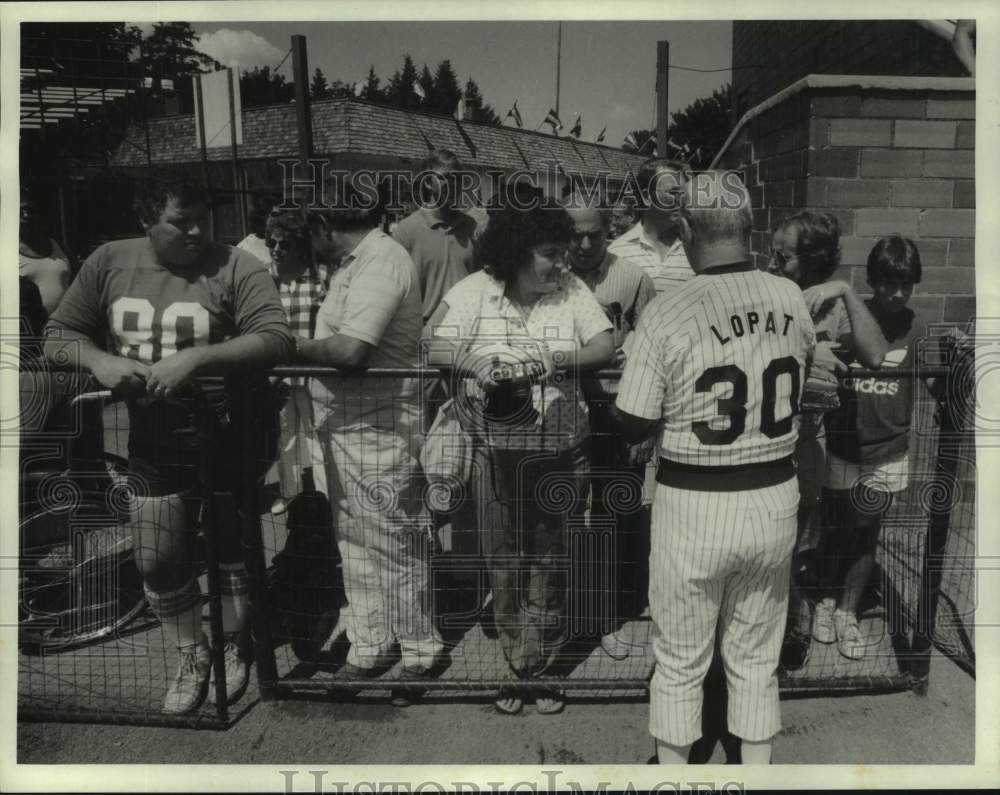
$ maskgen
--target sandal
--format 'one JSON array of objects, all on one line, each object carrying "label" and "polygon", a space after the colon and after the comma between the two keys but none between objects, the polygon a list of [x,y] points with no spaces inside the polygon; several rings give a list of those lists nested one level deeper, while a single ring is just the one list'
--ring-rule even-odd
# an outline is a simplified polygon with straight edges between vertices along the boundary
[{"label": "sandal", "polygon": [[498,692],[494,702],[494,707],[496,711],[502,714],[513,715],[517,714],[523,709],[523,698],[520,692],[516,688],[510,687],[501,687]]},{"label": "sandal", "polygon": [[565,706],[565,698],[562,692],[553,688],[539,691],[535,699],[536,710],[540,714],[548,715],[561,713]]}]

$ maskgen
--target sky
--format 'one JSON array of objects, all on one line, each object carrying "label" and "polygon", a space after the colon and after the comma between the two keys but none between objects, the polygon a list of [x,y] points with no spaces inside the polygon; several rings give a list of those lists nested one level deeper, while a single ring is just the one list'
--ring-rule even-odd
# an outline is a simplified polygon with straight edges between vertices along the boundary
[{"label": "sky", "polygon": [[[384,83],[402,63],[404,53],[410,53],[419,70],[425,62],[432,71],[440,60],[449,57],[462,85],[471,76],[478,84],[486,100],[503,117],[516,98],[526,128],[535,128],[556,103],[557,22],[236,22],[194,22],[202,50],[226,65],[275,67],[289,49],[292,34],[306,35],[309,71],[321,68],[329,81],[363,82],[371,64]],[[567,135],[578,113],[582,116],[582,139],[591,140],[607,125],[606,144],[619,147],[628,130],[655,127],[655,87],[656,41],[669,40],[672,66],[722,70],[708,73],[671,69],[667,109],[671,112],[682,109],[730,80],[732,23],[727,21],[686,22],[640,21],[571,21],[563,23],[559,112]],[[289,57],[280,71],[291,79],[291,61]]]}]

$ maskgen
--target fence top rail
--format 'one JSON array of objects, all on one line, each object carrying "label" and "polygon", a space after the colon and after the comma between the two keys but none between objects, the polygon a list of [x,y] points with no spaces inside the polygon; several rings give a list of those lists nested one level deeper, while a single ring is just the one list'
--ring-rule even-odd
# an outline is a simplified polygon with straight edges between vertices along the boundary
[{"label": "fence top rail", "polygon": [[[440,371],[435,368],[424,367],[402,368],[372,368],[365,370],[347,370],[329,367],[306,365],[285,365],[271,368],[269,374],[278,377],[315,377],[338,378],[348,380],[358,378],[439,378],[443,377]],[[921,367],[917,368],[896,368],[881,370],[854,368],[850,371],[851,378],[917,378],[946,377],[950,371],[948,367]],[[619,379],[623,371],[619,369],[607,369],[587,374],[589,378]]]}]

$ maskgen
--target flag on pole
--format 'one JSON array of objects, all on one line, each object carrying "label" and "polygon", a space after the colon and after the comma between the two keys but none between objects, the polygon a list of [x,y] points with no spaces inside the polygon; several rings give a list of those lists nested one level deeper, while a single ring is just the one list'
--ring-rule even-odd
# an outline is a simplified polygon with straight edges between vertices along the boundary
[{"label": "flag on pole", "polygon": [[595,139],[595,143],[602,143],[605,139],[606,125],[600,132]]},{"label": "flag on pole", "polygon": [[517,100],[515,100],[512,107],[505,116],[505,118],[513,118],[518,128],[523,128],[523,121],[520,113],[517,107]]},{"label": "flag on pole", "polygon": [[638,150],[640,153],[652,144],[652,148],[650,150],[650,155],[655,157],[658,153],[657,146],[657,141],[656,130],[650,132],[650,134],[648,138]]},{"label": "flag on pole", "polygon": [[460,121],[465,119],[466,106],[464,96],[459,99],[457,107],[455,114],[455,118]]},{"label": "flag on pole", "polygon": [[419,82],[415,82],[413,88],[415,94],[422,100],[426,100],[426,93],[425,91]]},{"label": "flag on pole", "polygon": [[582,130],[581,115],[577,114],[576,120],[573,127],[570,132],[570,134],[577,138],[580,138]]},{"label": "flag on pole", "polygon": [[553,130],[553,134],[556,134],[563,129],[563,125],[558,115],[555,110],[550,108],[549,112],[543,121],[543,124],[549,124]]},{"label": "flag on pole", "polygon": [[629,146],[634,149],[638,150],[638,143],[633,130],[625,136],[623,142],[623,146]]}]

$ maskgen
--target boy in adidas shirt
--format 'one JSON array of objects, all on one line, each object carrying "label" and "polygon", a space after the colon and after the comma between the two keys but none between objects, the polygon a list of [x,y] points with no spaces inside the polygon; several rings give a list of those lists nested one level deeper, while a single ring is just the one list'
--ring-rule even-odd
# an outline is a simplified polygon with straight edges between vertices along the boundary
[{"label": "boy in adidas shirt", "polygon": [[[854,660],[864,657],[866,642],[858,625],[857,612],[872,572],[881,523],[893,502],[893,495],[906,488],[909,474],[908,459],[909,436],[916,385],[911,377],[890,378],[892,369],[912,369],[914,343],[926,325],[907,304],[921,276],[921,261],[914,242],[895,234],[879,240],[867,259],[867,280],[875,294],[864,302],[878,324],[888,346],[881,368],[885,374],[875,378],[843,377],[839,391],[840,407],[826,415],[827,455],[824,502],[831,507],[830,517],[836,517],[824,530],[820,557],[826,561],[825,585],[839,591],[839,598],[826,597],[817,605],[813,627],[813,639],[823,643],[837,642],[841,655]],[[850,353],[845,363],[855,369],[863,367]],[[927,379],[932,392],[935,385]]]}]

